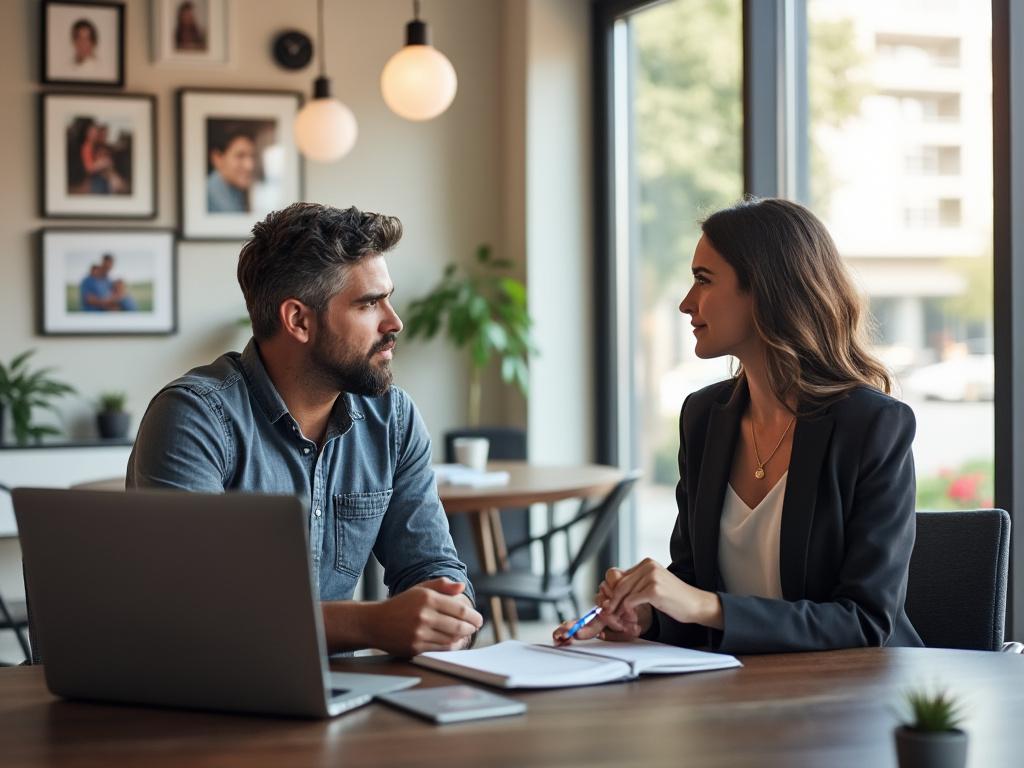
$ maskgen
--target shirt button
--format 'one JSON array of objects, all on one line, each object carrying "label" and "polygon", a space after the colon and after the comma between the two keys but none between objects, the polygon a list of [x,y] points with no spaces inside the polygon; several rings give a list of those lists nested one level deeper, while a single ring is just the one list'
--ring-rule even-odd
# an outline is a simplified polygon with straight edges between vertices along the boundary
[{"label": "shirt button", "polygon": [[304,447],[302,450],[302,451],[304,455],[308,455],[311,451],[312,450],[308,447]]},{"label": "shirt button", "polygon": [[321,515],[322,514],[320,509],[319,508],[314,510],[314,515],[319,518]]}]

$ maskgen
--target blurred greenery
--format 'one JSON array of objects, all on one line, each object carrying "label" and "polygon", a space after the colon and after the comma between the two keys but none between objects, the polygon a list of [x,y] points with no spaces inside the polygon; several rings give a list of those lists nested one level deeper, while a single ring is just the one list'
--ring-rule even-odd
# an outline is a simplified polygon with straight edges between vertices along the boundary
[{"label": "blurred greenery", "polygon": [[[743,192],[742,18],[740,0],[677,0],[647,9],[630,17],[636,57],[635,108],[636,171],[638,183],[638,216],[644,301],[651,302],[665,298],[665,293],[678,292],[700,232],[698,219],[704,214],[734,203]],[[810,19],[808,63],[811,119],[814,126],[838,126],[857,113],[869,87],[857,74],[864,58],[856,46],[852,20]],[[831,189],[825,153],[812,143],[812,167],[815,204],[826,207]]]},{"label": "blurred greenery", "polygon": [[44,409],[58,412],[52,401],[61,396],[75,392],[74,388],[49,376],[53,369],[48,367],[32,370],[28,365],[29,358],[36,352],[33,348],[17,355],[6,365],[0,363],[0,410],[6,409],[11,415],[13,436],[18,444],[26,444],[30,439],[38,440],[45,436],[60,434],[60,430],[52,426],[34,424],[32,418],[34,409]]},{"label": "blurred greenery", "polygon": [[949,267],[963,278],[965,285],[964,291],[948,298],[943,302],[945,311],[952,316],[991,324],[993,308],[993,256],[991,247],[978,256],[968,256],[949,259]]},{"label": "blurred greenery", "polygon": [[111,391],[102,393],[98,399],[100,412],[124,412],[128,396],[126,392],[120,391]]},{"label": "blurred greenery", "polygon": [[994,461],[990,459],[976,459],[964,463],[956,469],[944,470],[932,475],[918,478],[917,489],[917,510],[950,510],[984,508],[992,508],[994,501]]},{"label": "blurred greenery", "polygon": [[483,244],[476,249],[476,269],[460,271],[456,264],[447,265],[441,280],[428,294],[412,302],[404,313],[406,334],[410,340],[418,338],[431,339],[444,329],[446,336],[457,348],[467,350],[471,364],[469,399],[469,419],[471,425],[479,425],[481,400],[481,371],[494,359],[499,360],[502,380],[519,388],[525,397],[529,392],[528,365],[529,357],[538,353],[531,332],[532,321],[527,310],[525,284],[505,273],[513,267],[512,261],[492,257],[490,246]]},{"label": "blurred greenery", "polygon": [[964,703],[944,689],[933,693],[924,690],[913,690],[905,693],[905,701],[909,716],[905,721],[905,726],[916,731],[929,733],[946,732],[958,729],[964,718]]}]

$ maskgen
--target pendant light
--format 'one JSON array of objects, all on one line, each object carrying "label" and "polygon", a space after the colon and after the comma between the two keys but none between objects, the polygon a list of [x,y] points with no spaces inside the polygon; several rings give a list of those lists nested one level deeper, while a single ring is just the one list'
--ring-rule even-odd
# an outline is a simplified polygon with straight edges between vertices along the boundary
[{"label": "pendant light", "polygon": [[323,0],[318,0],[318,37],[317,50],[321,72],[314,82],[313,99],[307,102],[295,118],[294,129],[296,143],[301,153],[307,158],[320,162],[332,162],[346,155],[354,146],[358,133],[358,126],[354,115],[349,108],[331,96],[330,82],[325,73],[325,49],[323,39]]},{"label": "pendant light", "polygon": [[446,56],[430,45],[429,31],[426,23],[420,20],[420,0],[414,0],[414,19],[406,25],[406,45],[389,59],[381,74],[381,88],[384,101],[393,112],[408,120],[423,121],[431,119],[443,113],[451,104],[457,91],[457,76],[454,68]]}]

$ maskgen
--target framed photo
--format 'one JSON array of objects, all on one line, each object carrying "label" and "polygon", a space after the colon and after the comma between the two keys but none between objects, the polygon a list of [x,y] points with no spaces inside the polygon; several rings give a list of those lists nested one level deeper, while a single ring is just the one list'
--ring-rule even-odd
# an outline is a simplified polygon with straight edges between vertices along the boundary
[{"label": "framed photo", "polygon": [[47,335],[167,335],[176,332],[176,250],[174,233],[169,230],[45,229],[40,232],[40,334]]},{"label": "framed photo", "polygon": [[230,49],[229,0],[151,0],[152,38],[153,61],[157,63],[207,66],[228,64]]},{"label": "framed photo", "polygon": [[302,199],[302,167],[293,132],[293,122],[303,100],[299,92],[227,91],[183,89],[178,92],[181,232],[184,239],[215,240],[238,240],[248,237],[254,224],[270,212]]},{"label": "framed photo", "polygon": [[44,0],[42,8],[42,46],[41,79],[44,84],[94,85],[122,87],[124,80],[124,4],[117,2],[89,2],[82,0]]},{"label": "framed photo", "polygon": [[151,95],[44,93],[40,95],[41,131],[41,210],[44,217],[106,218],[152,218],[156,216],[155,97]]}]

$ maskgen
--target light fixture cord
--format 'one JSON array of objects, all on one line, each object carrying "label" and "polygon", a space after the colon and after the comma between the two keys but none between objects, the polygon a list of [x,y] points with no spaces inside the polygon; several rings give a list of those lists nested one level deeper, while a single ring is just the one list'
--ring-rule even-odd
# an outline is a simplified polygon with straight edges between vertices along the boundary
[{"label": "light fixture cord", "polygon": [[414,10],[414,19],[418,21],[420,18],[420,0],[413,0]]},{"label": "light fixture cord", "polygon": [[318,37],[318,47],[320,67],[320,76],[325,77],[326,68],[325,63],[325,52],[323,40],[323,0],[318,0],[318,19],[317,23]]}]

